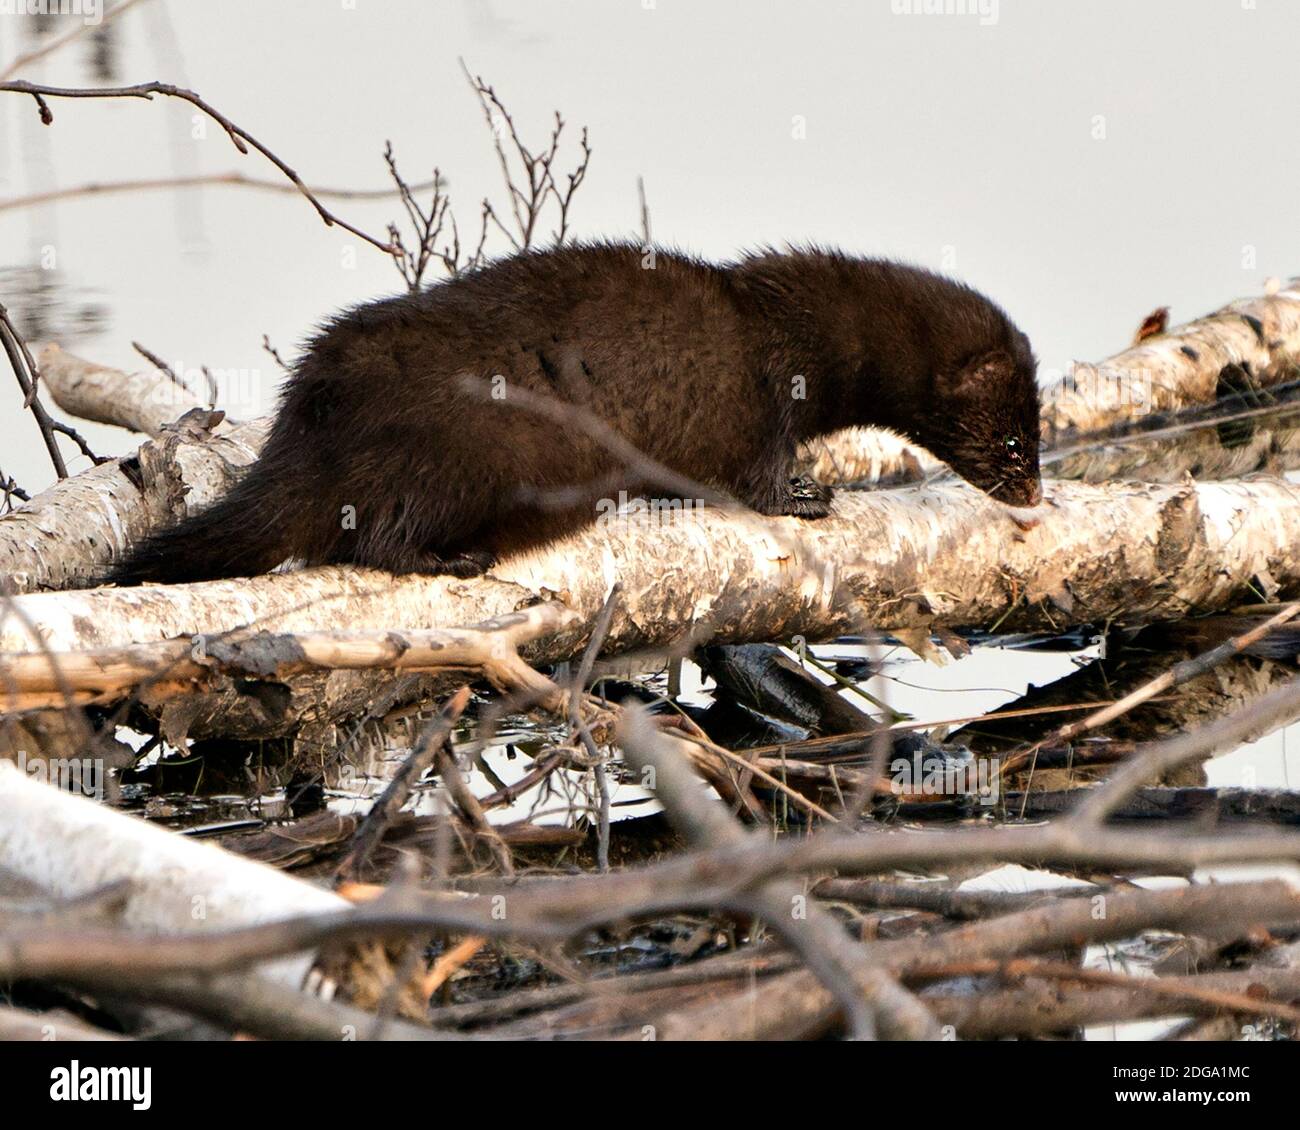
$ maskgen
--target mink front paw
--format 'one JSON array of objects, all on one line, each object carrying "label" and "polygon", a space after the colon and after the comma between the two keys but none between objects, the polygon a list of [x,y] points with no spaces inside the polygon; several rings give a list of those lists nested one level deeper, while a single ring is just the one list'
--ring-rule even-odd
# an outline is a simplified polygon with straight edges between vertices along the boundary
[{"label": "mink front paw", "polygon": [[444,557],[434,553],[426,553],[418,563],[413,564],[410,571],[461,578],[470,578],[483,575],[495,564],[496,558],[492,552],[485,550],[471,550],[464,553]]},{"label": "mink front paw", "polygon": [[830,514],[833,490],[807,476],[796,476],[789,479],[789,492],[780,513],[812,520],[823,518]]},{"label": "mink front paw", "polygon": [[496,562],[495,554],[486,550],[472,550],[446,559],[444,563],[445,574],[462,578],[476,577],[487,573]]}]

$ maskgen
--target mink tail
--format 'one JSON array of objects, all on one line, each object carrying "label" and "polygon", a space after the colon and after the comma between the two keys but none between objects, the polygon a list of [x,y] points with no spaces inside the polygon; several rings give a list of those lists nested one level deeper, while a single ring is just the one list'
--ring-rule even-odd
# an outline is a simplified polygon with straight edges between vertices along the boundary
[{"label": "mink tail", "polygon": [[128,586],[145,582],[180,583],[239,576],[251,576],[267,572],[295,553],[294,536],[298,508],[275,477],[267,475],[259,463],[247,472],[229,493],[208,507],[171,526],[157,530],[132,547],[121,561],[112,563],[99,582]]}]

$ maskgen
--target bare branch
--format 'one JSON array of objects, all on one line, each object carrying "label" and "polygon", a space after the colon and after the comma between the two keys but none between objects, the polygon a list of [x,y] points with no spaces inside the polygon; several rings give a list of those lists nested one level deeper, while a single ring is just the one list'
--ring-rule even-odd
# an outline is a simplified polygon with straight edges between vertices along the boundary
[{"label": "bare branch", "polygon": [[271,150],[192,91],[169,84],[155,81],[123,87],[101,88],[79,88],[57,87],[17,80],[0,83],[0,90],[33,96],[38,105],[42,122],[47,125],[52,123],[53,115],[48,106],[46,98],[140,98],[151,101],[155,94],[179,99],[189,103],[220,125],[240,154],[247,154],[250,145],[280,170],[312,205],[326,226],[338,226],[391,256],[396,252],[392,244],[381,241],[343,220],[324,206],[291,167]]}]

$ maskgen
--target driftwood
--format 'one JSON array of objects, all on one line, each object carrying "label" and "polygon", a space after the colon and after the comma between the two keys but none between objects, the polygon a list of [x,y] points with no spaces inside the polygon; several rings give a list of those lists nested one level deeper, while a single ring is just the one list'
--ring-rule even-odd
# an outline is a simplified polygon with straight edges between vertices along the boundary
[{"label": "driftwood", "polygon": [[555,632],[573,622],[576,616],[556,603],[531,607],[466,629],[420,631],[318,632],[275,634],[264,632],[192,637],[61,655],[47,650],[0,660],[11,696],[7,705],[16,710],[115,700],[143,685],[142,702],[161,701],[174,694],[198,690],[224,677],[281,682],[308,670],[420,669],[477,670],[501,688],[547,690],[545,681],[520,660],[517,649],[523,643]]},{"label": "driftwood", "polygon": [[[776,918],[775,893],[792,908],[788,933],[814,974],[777,961],[756,994],[729,961],[731,987],[669,994],[641,991],[602,1015],[611,1035],[651,1032],[659,1039],[809,1034],[834,1028],[838,1013],[860,1007],[844,995],[855,987],[875,1021],[896,1025],[925,1015],[913,994],[920,986],[977,971],[1097,983],[1100,975],[1051,962],[1052,956],[1081,942],[1123,939],[1145,928],[1160,928],[1233,940],[1262,927],[1300,924],[1300,902],[1288,883],[1272,881],[1169,890],[1110,890],[1087,897],[1055,898],[928,938],[923,946],[913,937],[860,943],[815,925],[822,913],[806,914],[796,886],[786,897],[783,886],[794,876],[881,874],[894,867],[1004,859],[1165,866],[1235,860],[1300,859],[1300,837],[1133,833],[1098,822],[1123,805],[1146,776],[1216,740],[1199,734],[1140,754],[1139,763],[1059,824],[1032,828],[972,828],[937,834],[817,835],[802,842],[743,832],[705,801],[679,772],[689,759],[679,739],[656,737],[639,722],[623,734],[629,747],[665,746],[642,756],[671,811],[705,843],[687,855],[625,871],[513,884],[490,898],[404,890],[352,909],[319,912],[197,935],[162,936],[94,925],[11,924],[0,947],[0,977],[39,978],[138,997],[268,1035],[331,1038],[366,1015],[270,987],[261,994],[235,972],[330,942],[367,937],[401,938],[437,929],[500,938],[566,938],[597,924],[689,906],[711,906]],[[1111,999],[1147,1001],[1142,1015],[1220,1013],[1291,1015],[1288,977],[1263,973],[1247,982],[1191,983],[1185,978],[1123,986]],[[1002,1003],[1001,1027],[942,1007],[932,1010],[940,1021],[969,1024],[973,1032],[1043,1030]],[[1229,722],[1238,732],[1295,705],[1295,688]],[[538,1018],[510,1027],[510,1035],[547,1035],[564,1029],[563,1017]],[[820,983],[838,959],[862,971],[831,991]],[[413,1038],[465,1038],[446,1029],[430,1034],[393,1021],[394,1030]],[[1049,955],[1047,963],[1006,963],[1033,954]],[[1006,910],[1005,903],[985,895],[983,910]]]}]

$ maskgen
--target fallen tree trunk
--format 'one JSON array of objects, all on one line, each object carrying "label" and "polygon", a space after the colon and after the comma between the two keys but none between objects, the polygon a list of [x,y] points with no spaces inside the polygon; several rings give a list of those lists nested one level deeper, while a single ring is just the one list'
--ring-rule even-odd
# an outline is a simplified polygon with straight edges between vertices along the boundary
[{"label": "fallen tree trunk", "polygon": [[[273,921],[291,915],[344,910],[348,904],[340,897],[257,862],[126,815],[87,797],[74,795],[29,777],[25,771],[0,759],[0,879],[63,898],[83,896],[115,883],[128,883],[121,911],[121,924],[148,933],[172,934],[224,929]],[[281,959],[263,967],[262,974],[297,989],[313,961],[309,953]]]},{"label": "fallen tree trunk", "polygon": [[531,649],[531,658],[542,661],[570,656],[616,580],[625,594],[610,628],[609,651],[673,646],[693,632],[724,643],[752,639],[824,638],[866,625],[886,630],[947,626],[1059,631],[1064,623],[1140,622],[1229,607],[1258,584],[1289,595],[1300,589],[1300,486],[1274,480],[1178,486],[1050,484],[1041,523],[1021,532],[1001,506],[964,484],[897,493],[841,495],[830,518],[812,523],[703,509],[664,525],[632,515],[619,528],[588,528],[546,548],[499,563],[490,577],[465,580],[336,567],[183,585],[28,594],[17,598],[0,634],[0,652],[36,651],[28,623],[50,649],[72,651],[228,631],[250,625],[278,632],[312,631],[326,621],[345,630],[423,629],[481,622],[556,595],[579,616],[580,624]]},{"label": "fallen tree trunk", "polygon": [[1279,287],[1262,296],[1235,301],[1214,313],[1146,339],[1098,364],[1077,363],[1061,382],[1044,390],[1043,435],[1049,439],[1061,432],[1095,432],[1151,413],[1168,413],[1210,404],[1228,393],[1244,389],[1264,389],[1293,380],[1300,374],[1300,280],[1294,280],[1285,288]]},{"label": "fallen tree trunk", "polygon": [[85,420],[116,426],[157,438],[166,426],[193,409],[206,407],[190,390],[157,368],[129,374],[90,362],[65,352],[55,343],[43,348],[38,359],[44,387],[62,410]]},{"label": "fallen tree trunk", "polygon": [[41,353],[42,379],[58,404],[86,418],[139,430],[156,437],[134,455],[102,465],[60,481],[22,507],[0,518],[0,575],[15,593],[89,585],[104,566],[151,530],[225,494],[238,470],[257,458],[269,421],[257,420],[237,425],[216,422],[210,431],[201,420],[169,427],[166,421],[200,406],[194,397],[159,373],[131,376],[92,365],[53,346]]}]

